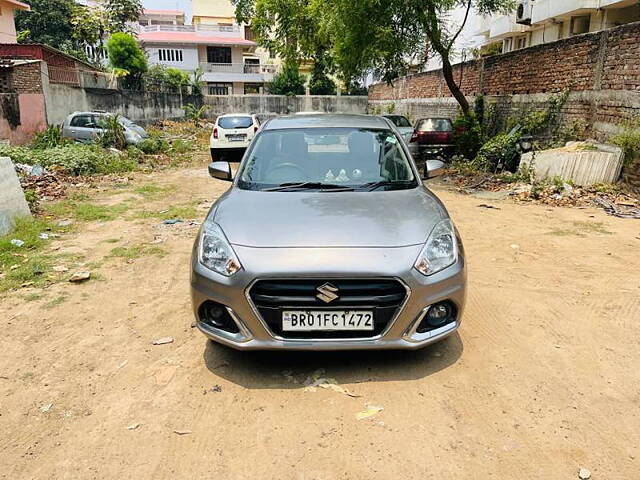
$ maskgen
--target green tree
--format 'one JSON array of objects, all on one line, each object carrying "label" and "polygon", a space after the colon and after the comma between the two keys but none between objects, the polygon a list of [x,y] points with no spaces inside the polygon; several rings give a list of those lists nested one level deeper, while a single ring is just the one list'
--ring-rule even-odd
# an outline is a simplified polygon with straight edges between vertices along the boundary
[{"label": "green tree", "polygon": [[[509,10],[515,5],[512,0],[332,0],[326,6],[325,14],[320,19],[329,35],[335,62],[347,82],[368,70],[373,71],[388,82],[405,73],[410,63],[428,58],[429,52],[434,52],[441,58],[443,75],[450,92],[459,104],[465,116],[470,115],[470,106],[454,77],[452,63],[454,55],[454,45],[466,24],[472,10],[483,15]],[[450,21],[449,12],[457,8],[464,9],[464,19],[456,26]]]},{"label": "green tree", "polygon": [[106,14],[105,16],[108,22],[108,31],[112,33],[117,32],[124,32],[131,33],[127,24],[129,22],[136,22],[142,13],[143,7],[140,0],[102,0],[101,6]]},{"label": "green tree", "polygon": [[318,52],[314,58],[314,63],[309,84],[310,93],[313,95],[332,95],[336,93],[336,84],[328,75],[328,64],[327,54]]},{"label": "green tree", "polygon": [[303,95],[305,92],[304,83],[304,77],[300,75],[297,63],[285,63],[281,72],[274,76],[269,89],[271,94],[280,95]]},{"label": "green tree", "polygon": [[111,66],[115,69],[124,70],[128,72],[125,78],[126,83],[129,88],[141,86],[142,76],[147,70],[147,60],[145,54],[138,44],[137,40],[131,35],[124,33],[116,33],[111,36],[106,45],[110,60]]},{"label": "green tree", "polygon": [[15,18],[16,29],[21,43],[41,43],[49,45],[64,51],[77,50],[81,47],[73,35],[73,25],[71,21],[72,15],[76,6],[73,0],[26,0],[31,7],[31,11],[15,11]]}]

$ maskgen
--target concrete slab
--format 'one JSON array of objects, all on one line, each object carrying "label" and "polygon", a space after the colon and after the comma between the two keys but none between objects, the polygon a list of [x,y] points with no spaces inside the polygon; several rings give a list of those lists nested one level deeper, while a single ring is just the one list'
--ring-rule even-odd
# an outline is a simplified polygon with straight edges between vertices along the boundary
[{"label": "concrete slab", "polygon": [[0,235],[8,234],[14,225],[15,218],[32,215],[27,203],[13,164],[10,158],[6,157],[0,157]]},{"label": "concrete slab", "polygon": [[613,183],[617,181],[620,175],[624,156],[621,148],[602,144],[589,144],[591,149],[585,149],[584,142],[569,142],[566,147],[536,152],[530,152],[522,156],[521,165],[533,166],[537,178],[560,177],[565,180],[572,180],[575,184],[586,186],[601,183]]}]

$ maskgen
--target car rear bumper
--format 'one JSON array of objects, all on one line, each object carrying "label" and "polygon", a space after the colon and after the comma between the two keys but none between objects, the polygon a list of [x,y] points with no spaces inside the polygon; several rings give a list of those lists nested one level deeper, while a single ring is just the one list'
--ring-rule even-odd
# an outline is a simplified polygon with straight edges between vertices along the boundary
[{"label": "car rear bumper", "polygon": [[[233,246],[244,268],[232,277],[221,276],[202,266],[194,255],[192,262],[191,287],[192,305],[198,329],[210,339],[239,350],[317,350],[418,349],[447,337],[459,328],[464,308],[466,289],[466,271],[463,252],[456,264],[430,277],[423,276],[412,267],[422,247],[416,246],[387,249],[358,248],[350,249],[324,249],[290,248],[266,249]],[[374,336],[357,338],[292,338],[290,333],[276,334],[256,307],[249,292],[256,281],[265,279],[317,279],[318,283],[348,279],[377,280],[396,280],[406,288],[407,296],[383,330]],[[450,302],[456,309],[455,320],[439,328],[423,333],[416,333],[416,329],[422,320],[429,306],[442,301]],[[201,318],[200,311],[202,305],[209,300],[225,306],[238,327],[235,333],[215,328]]]}]

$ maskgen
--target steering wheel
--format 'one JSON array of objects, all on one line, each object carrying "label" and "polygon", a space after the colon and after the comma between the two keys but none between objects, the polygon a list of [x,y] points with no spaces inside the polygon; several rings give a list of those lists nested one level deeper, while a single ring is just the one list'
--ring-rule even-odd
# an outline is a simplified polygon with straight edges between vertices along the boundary
[{"label": "steering wheel", "polygon": [[269,169],[265,176],[269,181],[269,183],[302,182],[307,180],[307,174],[300,166],[293,163],[284,162],[286,163],[281,163]]}]

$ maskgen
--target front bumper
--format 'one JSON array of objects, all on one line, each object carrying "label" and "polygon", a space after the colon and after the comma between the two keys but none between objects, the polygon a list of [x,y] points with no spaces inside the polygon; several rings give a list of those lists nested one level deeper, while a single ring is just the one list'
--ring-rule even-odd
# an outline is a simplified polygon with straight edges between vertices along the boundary
[{"label": "front bumper", "polygon": [[[191,281],[192,303],[198,329],[210,339],[240,350],[352,350],[375,349],[418,349],[445,338],[455,332],[460,325],[465,302],[466,272],[463,249],[461,245],[458,263],[428,278],[411,268],[423,246],[418,245],[398,248],[256,248],[233,246],[244,268],[232,277],[219,275],[202,266],[194,253],[192,258]],[[257,279],[294,279],[316,278],[326,281],[333,279],[395,279],[404,285],[408,294],[403,304],[383,332],[374,337],[356,338],[321,338],[299,339],[283,338],[273,333],[255,307],[247,292]],[[415,333],[416,328],[429,305],[446,300],[453,302],[457,311],[456,320],[438,329],[423,333]],[[239,328],[239,333],[230,333],[210,326],[199,319],[198,310],[207,299],[225,305]]]}]

